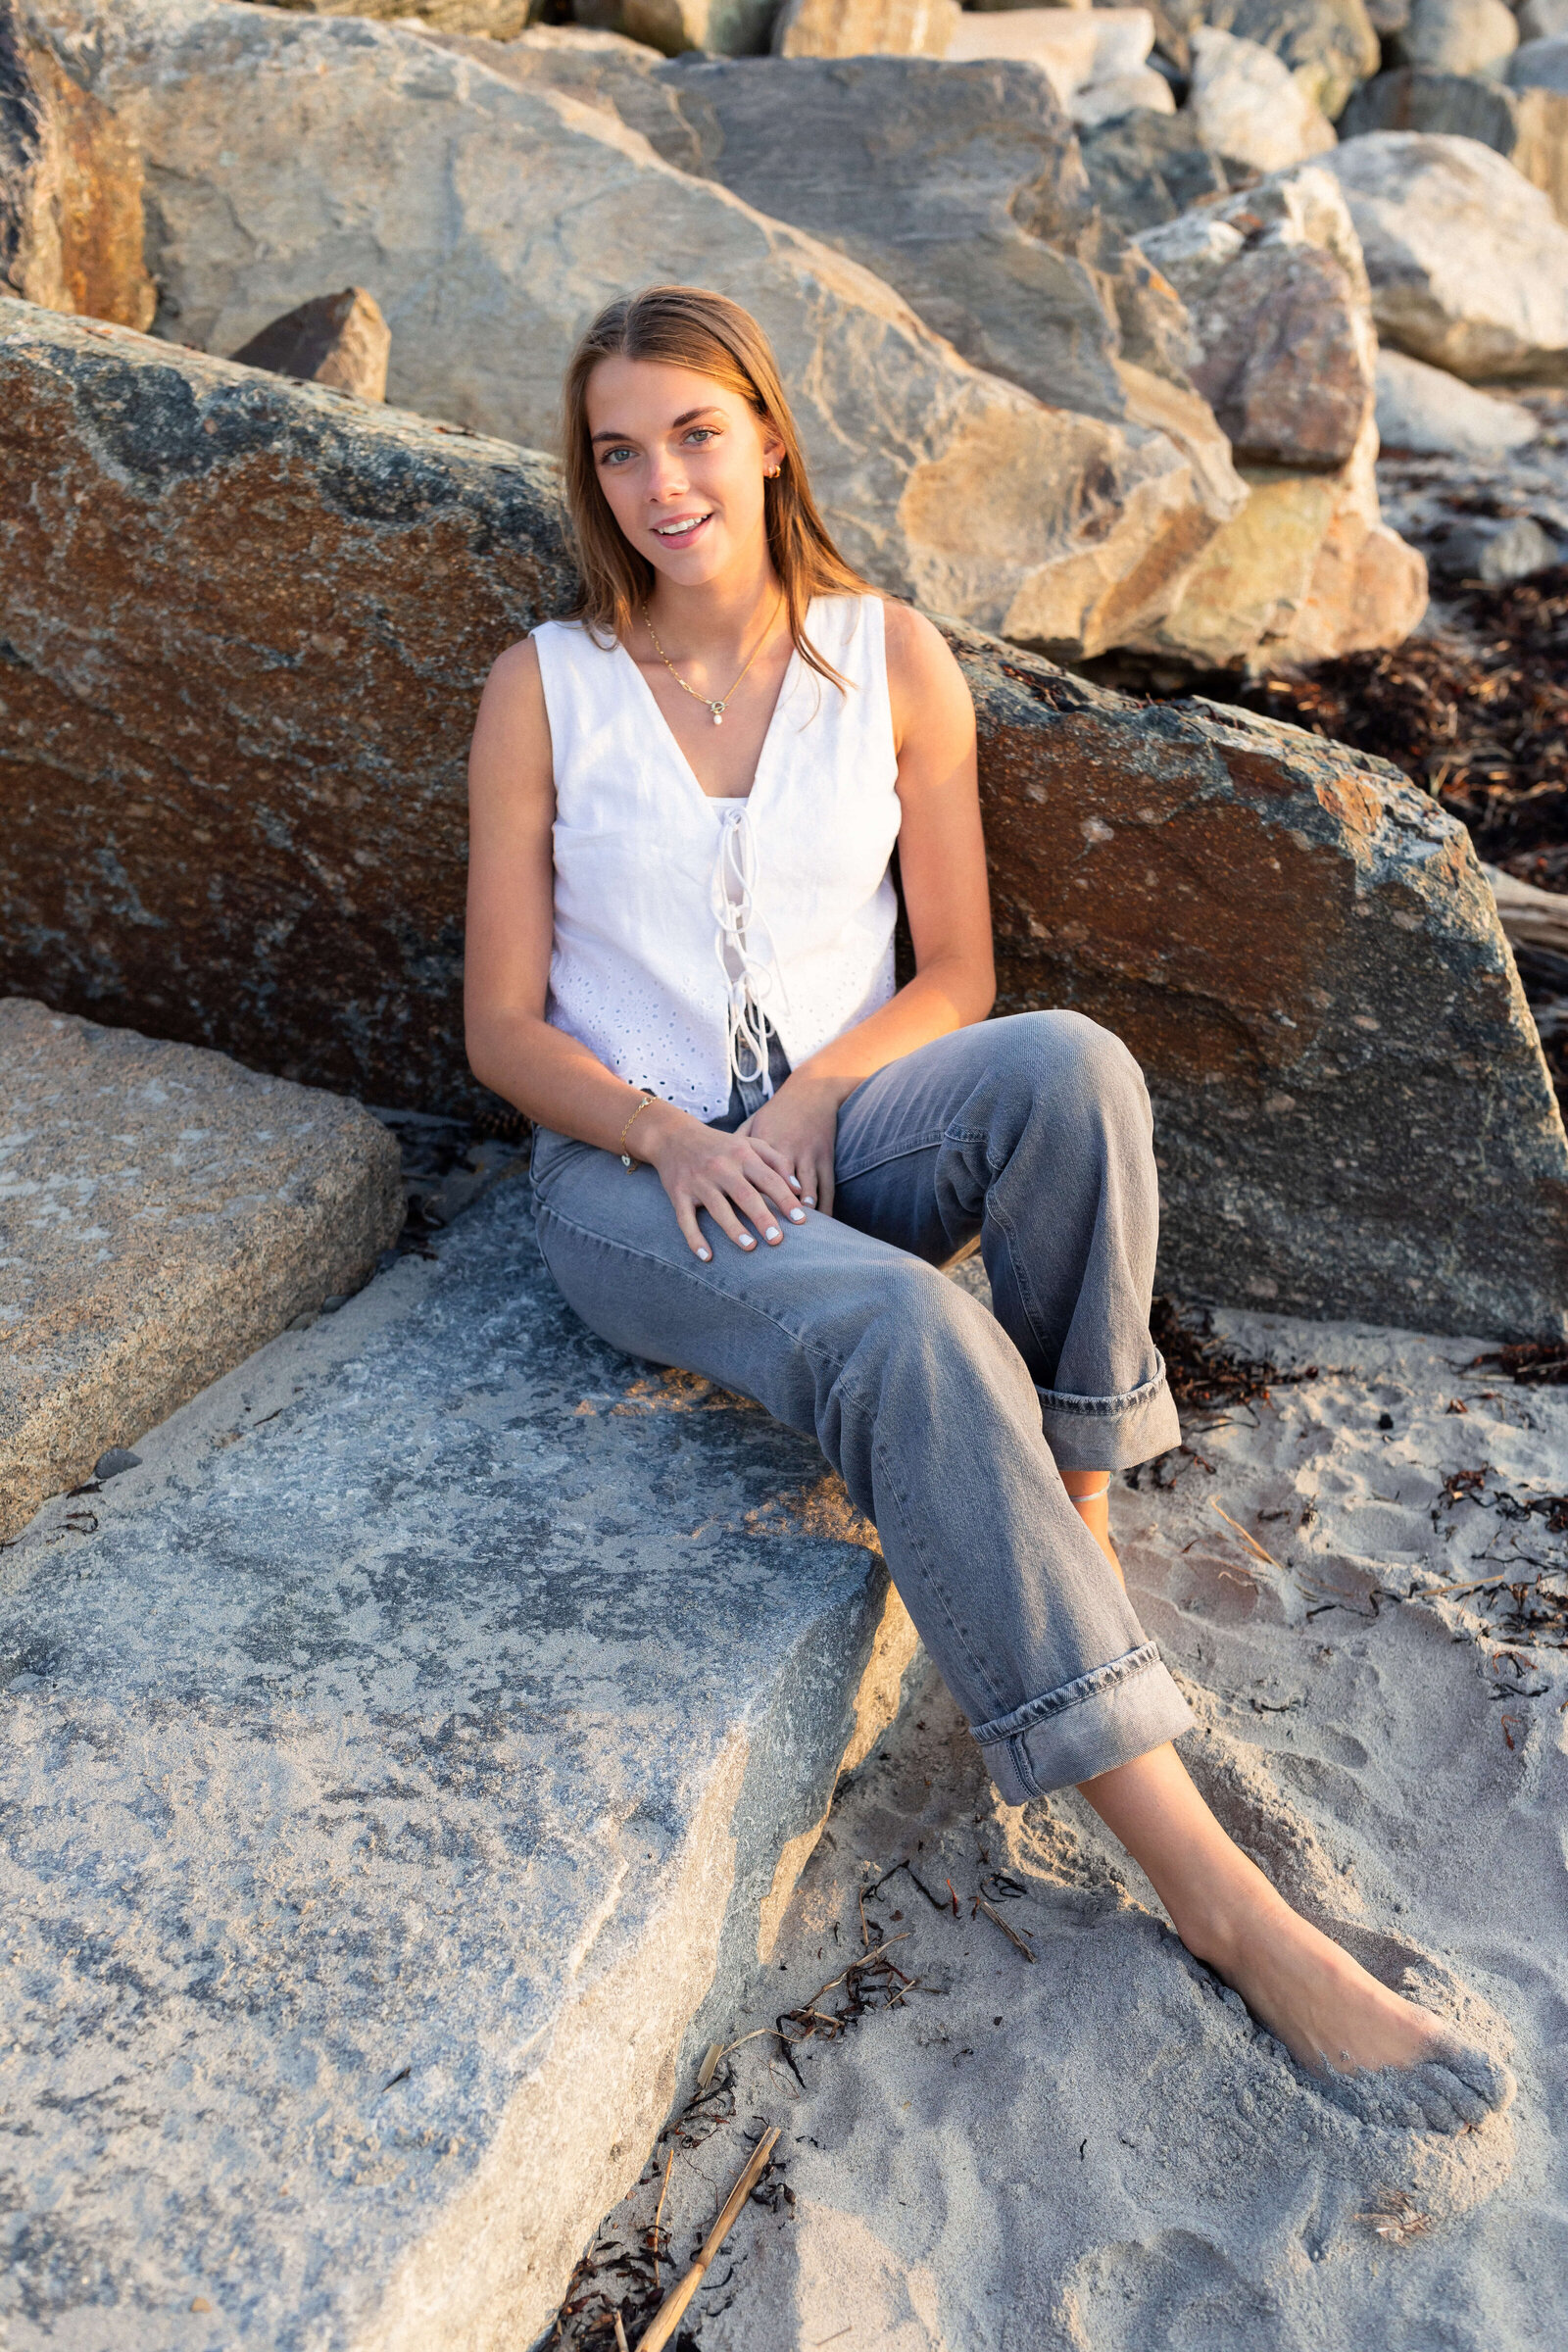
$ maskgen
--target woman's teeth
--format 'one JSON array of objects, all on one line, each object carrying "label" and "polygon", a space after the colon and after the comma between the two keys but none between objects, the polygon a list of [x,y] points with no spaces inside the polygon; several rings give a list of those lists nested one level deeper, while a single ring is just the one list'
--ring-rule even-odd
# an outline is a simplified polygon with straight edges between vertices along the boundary
[{"label": "woman's teeth", "polygon": [[706,513],[687,516],[666,524],[653,526],[656,535],[662,537],[669,541],[681,540],[689,537],[710,518],[710,514]]}]

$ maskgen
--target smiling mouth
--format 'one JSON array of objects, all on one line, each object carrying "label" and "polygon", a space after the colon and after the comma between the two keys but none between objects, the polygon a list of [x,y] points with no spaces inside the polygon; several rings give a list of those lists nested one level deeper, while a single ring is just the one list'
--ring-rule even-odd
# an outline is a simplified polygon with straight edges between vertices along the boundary
[{"label": "smiling mouth", "polygon": [[696,534],[710,518],[710,510],[673,519],[664,524],[652,526],[654,533],[668,545],[677,546],[688,544]]}]

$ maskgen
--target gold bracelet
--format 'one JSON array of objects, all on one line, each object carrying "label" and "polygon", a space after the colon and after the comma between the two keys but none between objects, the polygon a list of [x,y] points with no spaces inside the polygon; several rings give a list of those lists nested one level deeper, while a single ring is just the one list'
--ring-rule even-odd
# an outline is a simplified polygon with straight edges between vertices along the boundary
[{"label": "gold bracelet", "polygon": [[632,1125],[647,1107],[661,1098],[645,1092],[636,1108],[629,1116],[622,1129],[617,1148],[622,1165],[629,1170],[634,1164],[633,1157],[625,1149],[626,1138]]}]

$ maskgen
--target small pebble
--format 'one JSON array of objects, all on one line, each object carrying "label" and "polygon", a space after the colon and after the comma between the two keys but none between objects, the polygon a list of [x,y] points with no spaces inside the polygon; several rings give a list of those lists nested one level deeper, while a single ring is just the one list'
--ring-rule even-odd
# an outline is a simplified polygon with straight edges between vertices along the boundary
[{"label": "small pebble", "polygon": [[116,1446],[108,1449],[100,1455],[94,1466],[94,1477],[101,1481],[107,1481],[140,1465],[141,1457],[129,1449]]}]

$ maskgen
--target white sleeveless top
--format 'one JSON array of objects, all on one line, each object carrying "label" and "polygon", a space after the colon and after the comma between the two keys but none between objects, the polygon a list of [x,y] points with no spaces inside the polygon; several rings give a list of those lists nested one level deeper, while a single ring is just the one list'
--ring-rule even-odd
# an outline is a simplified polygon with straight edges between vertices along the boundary
[{"label": "white sleeveless top", "polygon": [[879,597],[815,599],[806,623],[812,645],[849,682],[844,692],[792,656],[746,801],[705,795],[634,660],[618,643],[604,648],[581,623],[545,622],[534,631],[552,736],[557,810],[554,828],[555,928],[546,1016],[621,1077],[707,1120],[725,1111],[734,1077],[765,1076],[760,1015],[773,1025],[794,1067],[891,997],[896,899],[889,868],[901,814]]}]

